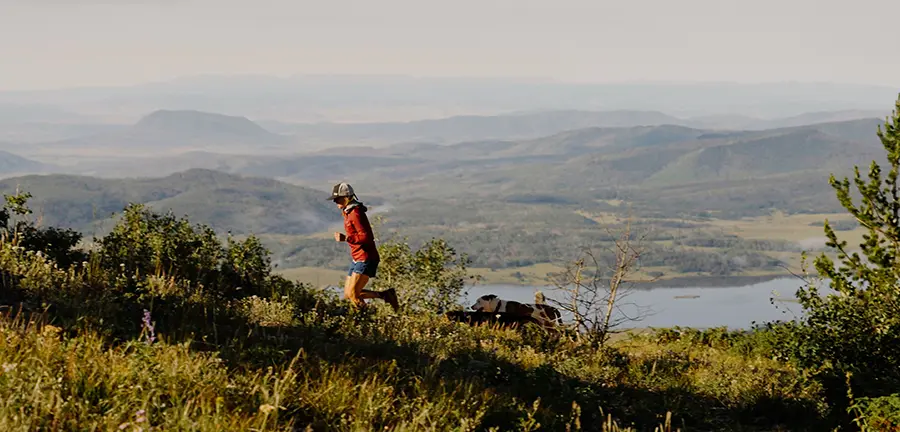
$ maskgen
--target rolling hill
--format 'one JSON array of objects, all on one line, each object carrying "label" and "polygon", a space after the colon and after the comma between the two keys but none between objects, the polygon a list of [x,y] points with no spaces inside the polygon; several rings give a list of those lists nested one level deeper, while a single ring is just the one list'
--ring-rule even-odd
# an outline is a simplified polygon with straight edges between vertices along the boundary
[{"label": "rolling hill", "polygon": [[363,157],[334,154],[305,154],[274,156],[253,154],[226,154],[201,151],[192,151],[172,155],[156,157],[126,158],[116,160],[93,162],[84,162],[68,168],[67,173],[105,178],[150,178],[168,175],[191,169],[207,169],[227,173],[274,178],[285,178],[297,182],[305,182],[329,185],[345,179],[347,175],[366,170],[401,169],[420,162],[420,159],[410,157],[367,155]]},{"label": "rolling hill", "polygon": [[[687,219],[701,224],[704,217],[731,218],[766,215],[777,209],[785,213],[821,213],[840,209],[827,180],[829,173],[849,174],[854,164],[866,164],[883,153],[874,130],[879,120],[866,119],[755,131],[725,131],[670,125],[576,129],[536,139],[514,140],[476,140],[447,145],[420,142],[381,147],[344,148],[285,156],[192,152],[183,155],[123,160],[116,172],[131,177],[141,174],[151,177],[105,179],[73,175],[27,176],[0,182],[0,190],[9,190],[20,184],[36,196],[35,207],[45,224],[73,227],[89,234],[109,226],[109,216],[131,202],[141,202],[160,210],[170,209],[222,232],[258,233],[287,266],[344,266],[347,252],[319,234],[340,223],[340,216],[320,191],[339,179],[349,181],[362,190],[362,199],[376,207],[387,201],[385,230],[419,242],[438,236],[450,239],[464,252],[477,255],[478,265],[501,268],[551,262],[582,243],[604,241],[606,235],[586,213],[617,213],[633,207],[641,221]],[[720,271],[696,265],[720,262],[718,252],[683,250],[661,244],[654,246],[657,263],[687,271]],[[765,259],[755,269],[769,268]],[[664,229],[657,240],[668,240]]]},{"label": "rolling hill", "polygon": [[0,175],[5,176],[10,175],[34,173],[39,173],[51,168],[49,165],[36,161],[22,157],[12,153],[0,150]]},{"label": "rolling hill", "polygon": [[[424,198],[464,200],[483,199],[523,202],[589,203],[612,196],[644,197],[647,209],[668,200],[658,192],[671,187],[695,185],[709,197],[721,186],[735,180],[728,188],[733,208],[756,212],[785,200],[773,192],[774,201],[756,187],[778,177],[781,185],[790,187],[793,178],[804,187],[805,193],[813,195],[810,202],[829,203],[831,192],[826,180],[830,172],[849,174],[854,164],[867,164],[883,152],[875,132],[878,119],[863,119],[756,131],[719,131],[671,125],[579,129],[528,140],[480,140],[447,145],[428,143],[407,143],[384,147],[351,147],[286,156],[244,155],[198,152],[152,158],[124,160],[90,167],[90,175],[125,177],[158,177],[193,168],[209,169],[234,174],[275,178],[286,182],[320,188],[341,180],[366,185],[370,192],[399,202]],[[665,209],[695,209],[690,200],[701,196],[687,194],[683,200],[668,204]],[[747,198],[737,198],[739,188],[747,188]],[[236,197],[223,197],[228,202]]]},{"label": "rolling hill", "polygon": [[806,129],[763,138],[751,138],[728,144],[702,148],[683,155],[646,179],[646,186],[719,181],[737,179],[748,179],[813,170],[843,170],[847,167],[880,157],[875,146],[867,146],[815,129]]},{"label": "rolling hill", "polygon": [[536,138],[570,130],[592,127],[624,127],[673,123],[681,123],[679,119],[654,111],[607,111],[599,112],[571,110],[487,116],[468,115],[437,119],[405,122],[353,123],[279,124],[279,130],[296,135],[306,141],[358,145],[384,145],[407,142],[423,142],[445,144],[475,140],[503,140]]},{"label": "rolling hill", "polygon": [[182,111],[160,110],[147,115],[131,126],[87,136],[50,142],[32,144],[31,147],[36,154],[84,156],[91,155],[155,155],[177,151],[209,151],[227,153],[252,151],[258,153],[284,149],[294,142],[291,138],[270,132],[244,117],[232,116],[195,111]]},{"label": "rolling hill", "polygon": [[189,138],[234,140],[277,140],[278,136],[268,131],[244,117],[232,116],[193,111],[158,110],[140,119],[132,128],[132,133],[141,133],[182,139]]},{"label": "rolling hill", "polygon": [[327,194],[320,191],[291,185],[265,178],[238,176],[209,170],[193,169],[165,177],[149,179],[102,179],[82,176],[58,175],[24,176],[0,181],[0,191],[7,194],[19,187],[35,195],[31,206],[45,225],[67,227],[85,232],[102,231],[113,214],[118,213],[129,203],[143,203],[159,211],[171,211],[177,215],[189,215],[192,222],[208,224],[219,232],[231,231],[236,234],[305,234],[320,231],[342,220],[330,202],[323,199]]},{"label": "rolling hill", "polygon": [[291,124],[276,122],[269,122],[272,128],[284,134],[292,134],[309,143],[336,145],[368,145],[381,147],[398,143],[416,142],[438,144],[449,144],[467,141],[520,140],[536,139],[569,131],[594,128],[626,128],[638,126],[659,126],[670,125],[709,130],[763,130],[878,117],[885,113],[873,110],[850,110],[813,112],[781,118],[763,119],[746,116],[726,115],[681,118],[654,111],[623,110],[607,111],[559,110],[516,114],[455,116],[446,118],[403,122],[361,123],[327,123]]},{"label": "rolling hill", "polygon": [[[404,153],[430,161],[390,169],[390,174],[374,169],[357,173],[358,180],[379,186],[381,193],[401,197],[418,196],[472,199],[476,197],[499,199],[509,195],[521,201],[529,196],[554,196],[556,200],[583,202],[594,197],[627,193],[650,197],[658,201],[657,189],[681,185],[704,184],[706,193],[729,180],[744,182],[730,187],[756,188],[759,181],[782,175],[781,187],[790,187],[790,176],[796,175],[799,181],[808,183],[818,178],[819,188],[805,191],[831,195],[827,180],[829,173],[850,174],[853,166],[883,159],[880,143],[874,131],[877,120],[865,119],[850,121],[759,131],[720,132],[670,126],[578,130],[528,141],[468,143],[450,146],[420,146],[415,149],[406,149]],[[765,197],[754,191],[754,196],[766,203]],[[681,207],[689,207],[691,202],[681,202]]]}]

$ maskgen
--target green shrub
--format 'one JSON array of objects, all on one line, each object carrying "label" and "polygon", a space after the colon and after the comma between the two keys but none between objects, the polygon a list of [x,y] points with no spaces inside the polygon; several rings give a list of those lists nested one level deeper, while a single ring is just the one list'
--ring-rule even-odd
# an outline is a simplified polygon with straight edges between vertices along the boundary
[{"label": "green shrub", "polygon": [[896,393],[888,396],[876,397],[865,397],[856,399],[850,407],[850,412],[855,415],[854,421],[862,432],[879,431],[891,431],[900,430],[900,393]]},{"label": "green shrub", "polygon": [[431,313],[459,308],[459,298],[465,294],[465,284],[467,277],[467,266],[470,262],[466,256],[457,256],[456,251],[442,239],[433,239],[414,252],[407,242],[386,242],[379,245],[379,252],[382,262],[379,268],[379,277],[371,283],[374,289],[396,288],[401,308],[417,310]]}]

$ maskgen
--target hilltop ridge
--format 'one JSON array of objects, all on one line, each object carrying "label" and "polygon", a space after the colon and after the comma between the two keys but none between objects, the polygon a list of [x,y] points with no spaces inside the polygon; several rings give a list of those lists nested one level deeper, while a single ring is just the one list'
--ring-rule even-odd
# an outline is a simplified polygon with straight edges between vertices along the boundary
[{"label": "hilltop ridge", "polygon": [[35,173],[42,172],[50,168],[49,165],[14,154],[6,151],[0,150],[0,175]]},{"label": "hilltop ridge", "polygon": [[188,135],[260,138],[268,139],[278,136],[243,116],[235,116],[192,110],[157,110],[141,118],[133,127],[134,131],[163,133],[178,135]]},{"label": "hilltop ridge", "polygon": [[90,135],[49,142],[33,143],[29,147],[33,153],[57,157],[65,156],[78,157],[95,154],[124,156],[131,155],[156,155],[166,152],[181,151],[242,152],[249,148],[259,152],[283,149],[294,143],[293,138],[273,133],[244,117],[189,110],[157,110],[143,117],[132,125]]},{"label": "hilltop ridge", "polygon": [[20,186],[34,195],[33,207],[43,215],[47,224],[89,232],[96,228],[95,223],[108,224],[112,215],[119,212],[130,203],[140,203],[161,211],[170,210],[179,215],[190,215],[193,220],[210,225],[219,232],[231,231],[236,234],[306,234],[320,231],[340,221],[340,216],[328,202],[321,198],[328,194],[318,190],[292,185],[268,178],[243,176],[206,169],[195,168],[157,178],[105,179],[75,175],[32,175],[0,180],[0,192],[10,193]]}]

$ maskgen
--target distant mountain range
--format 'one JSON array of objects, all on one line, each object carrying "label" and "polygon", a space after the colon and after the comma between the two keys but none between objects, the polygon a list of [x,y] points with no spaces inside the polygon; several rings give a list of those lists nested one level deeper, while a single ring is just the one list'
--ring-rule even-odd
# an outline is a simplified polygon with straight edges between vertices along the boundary
[{"label": "distant mountain range", "polygon": [[[789,188],[793,180],[808,186],[805,193],[831,195],[826,178],[831,172],[849,174],[854,165],[866,165],[873,160],[883,160],[883,150],[875,133],[882,120],[871,118],[764,130],[727,131],[702,129],[673,125],[623,127],[593,127],[562,132],[535,139],[509,140],[479,140],[446,145],[427,143],[410,143],[381,147],[364,146],[336,148],[318,152],[276,155],[193,152],[149,158],[134,158],[69,167],[79,173],[105,177],[155,177],[195,168],[199,168],[243,175],[273,177],[288,182],[322,188],[341,180],[364,184],[372,191],[397,200],[418,198],[501,199],[529,200],[528,196],[555,196],[557,200],[576,202],[612,193],[651,197],[656,203],[664,200],[659,191],[678,186],[705,185],[706,192],[733,181],[743,182],[727,187],[754,187],[780,177],[780,186]],[[756,198],[746,198],[746,206],[754,207]],[[816,177],[819,186],[813,189]]]},{"label": "distant mountain range", "polygon": [[[386,216],[385,232],[411,233],[416,242],[436,236],[449,236],[465,250],[478,252],[482,264],[495,259],[508,263],[546,262],[590,235],[593,240],[604,238],[596,223],[580,211],[604,214],[634,210],[642,223],[652,227],[658,217],[671,224],[684,217],[686,229],[703,217],[738,218],[771,214],[775,210],[787,213],[828,213],[842,210],[828,181],[829,174],[851,175],[854,164],[865,167],[873,160],[883,162],[886,157],[875,132],[883,120],[871,118],[760,130],[715,130],[676,125],[580,128],[529,139],[474,140],[452,144],[417,143],[336,148],[325,151],[278,155],[228,154],[199,151],[58,168],[91,171],[92,176],[64,174],[22,176],[0,180],[0,192],[8,193],[20,187],[34,195],[33,208],[44,225],[71,227],[88,234],[102,235],[129,202],[144,203],[159,211],[169,210],[224,232],[260,234],[286,265],[343,265],[346,251],[322,234],[340,227],[341,215],[324,197],[331,184],[348,180],[361,194],[362,199]],[[193,128],[165,118],[168,113],[132,130],[183,130]],[[260,135],[253,123],[240,120],[220,128],[236,135]]]},{"label": "distant mountain range", "polygon": [[0,92],[0,104],[52,106],[61,111],[132,122],[147,113],[158,109],[193,110],[289,122],[370,122],[403,121],[460,115],[495,115],[509,112],[571,110],[603,111],[618,110],[658,111],[681,117],[692,117],[724,114],[766,118],[794,116],[805,112],[883,108],[891,106],[898,93],[898,88],[832,83],[612,83],[606,84],[566,83],[543,80],[504,78],[423,78],[404,76],[329,76],[301,75],[288,77],[204,75],[136,86],[83,88],[37,91]]},{"label": "distant mountain range", "polygon": [[213,150],[218,152],[243,151],[250,149],[257,152],[263,152],[282,149],[292,143],[291,138],[270,132],[244,117],[226,115],[194,111],[182,111],[160,110],[147,115],[131,126],[101,132],[91,135],[56,141],[30,144],[29,150],[38,154],[66,155],[73,157],[95,154],[116,155],[157,154],[175,151],[198,150]]},{"label": "distant mountain range", "polygon": [[381,146],[379,145],[409,142],[426,142],[444,144],[475,140],[536,138],[578,129],[666,125],[673,125],[703,129],[732,130],[761,130],[858,119],[883,117],[889,113],[876,110],[856,110],[813,112],[791,117],[771,119],[762,119],[743,116],[712,116],[693,118],[679,118],[655,111],[575,111],[571,110],[489,116],[459,116],[440,119],[405,122],[371,123],[337,123],[291,124],[275,122],[262,122],[266,127],[279,133],[295,135],[306,142]]},{"label": "distant mountain range", "polygon": [[[223,173],[271,178],[320,189],[342,180],[364,184],[373,192],[399,201],[418,197],[458,199],[509,199],[519,201],[551,196],[558,202],[576,202],[610,196],[643,197],[648,205],[669,200],[659,192],[666,189],[671,196],[702,184],[706,195],[695,193],[676,203],[688,207],[692,198],[707,202],[719,186],[735,181],[747,182],[728,186],[732,197],[740,187],[752,188],[778,177],[781,185],[804,184],[812,207],[825,205],[831,192],[825,180],[831,172],[849,173],[853,165],[881,159],[883,151],[874,131],[884,121],[876,117],[795,125],[820,118],[839,119],[871,114],[867,111],[813,113],[775,121],[780,127],[768,129],[724,129],[699,127],[659,112],[627,111],[603,112],[563,111],[480,117],[456,117],[431,121],[359,125],[305,125],[289,134],[285,131],[273,132],[246,118],[193,111],[161,110],[149,114],[131,126],[82,138],[17,147],[30,152],[20,156],[59,163],[55,166],[40,166],[7,156],[8,165],[43,172],[111,178],[156,178],[194,169],[213,170]],[[747,197],[730,201],[749,209],[775,205],[768,201],[771,196],[747,190]]]},{"label": "distant mountain range", "polygon": [[[395,200],[421,198],[456,200],[508,200],[536,202],[532,197],[553,197],[546,202],[586,205],[613,197],[628,199],[646,210],[699,212],[703,211],[726,212],[731,215],[764,213],[776,208],[788,211],[830,211],[840,208],[827,181],[829,174],[852,175],[853,165],[866,166],[873,160],[884,162],[883,150],[875,132],[881,119],[862,119],[759,131],[723,132],[672,126],[647,126],[628,128],[591,128],[561,133],[535,140],[470,142],[447,146],[422,144],[368,151],[381,163],[395,161],[391,166],[375,166],[340,172],[346,179],[362,183]],[[298,158],[294,163],[295,173],[279,171],[284,178],[304,182],[312,180],[305,176],[307,162]]]},{"label": "distant mountain range", "polygon": [[616,111],[600,112],[578,111],[552,111],[539,113],[485,116],[458,116],[440,119],[405,122],[370,123],[334,123],[298,124],[268,123],[269,127],[282,133],[290,133],[307,140],[318,142],[331,141],[342,144],[354,143],[358,145],[372,144],[378,145],[420,141],[445,144],[469,140],[534,138],[569,130],[590,127],[626,127],[644,125],[679,124],[681,120],[659,112],[645,111]]},{"label": "distant mountain range", "polygon": [[[28,155],[72,159],[85,156],[156,155],[173,152],[248,153],[256,155],[267,153],[300,153],[309,151],[362,146],[381,148],[393,145],[442,144],[491,140],[530,140],[567,132],[593,128],[623,128],[639,126],[675,126],[707,130],[751,131],[857,119],[884,117],[873,111],[848,111],[808,113],[798,117],[764,120],[745,117],[713,117],[680,119],[660,112],[648,111],[558,111],[488,116],[462,116],[412,122],[343,124],[336,123],[290,124],[271,122],[256,123],[245,117],[187,110],[159,110],[148,114],[132,125],[119,126],[84,125],[80,130],[71,124],[63,128],[58,125],[42,129],[31,124],[20,127],[7,125],[0,127],[0,134],[26,137]],[[65,131],[75,135],[66,139],[36,142],[33,136],[57,136]]]}]

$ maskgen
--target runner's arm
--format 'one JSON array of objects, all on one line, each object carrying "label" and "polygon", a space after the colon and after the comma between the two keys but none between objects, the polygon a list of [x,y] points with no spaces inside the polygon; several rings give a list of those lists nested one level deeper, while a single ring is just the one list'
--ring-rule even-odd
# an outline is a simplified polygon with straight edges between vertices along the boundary
[{"label": "runner's arm", "polygon": [[363,244],[372,241],[372,236],[370,230],[365,227],[358,212],[354,211],[349,214],[349,219],[353,232],[348,234],[346,238],[347,243],[355,245]]}]

